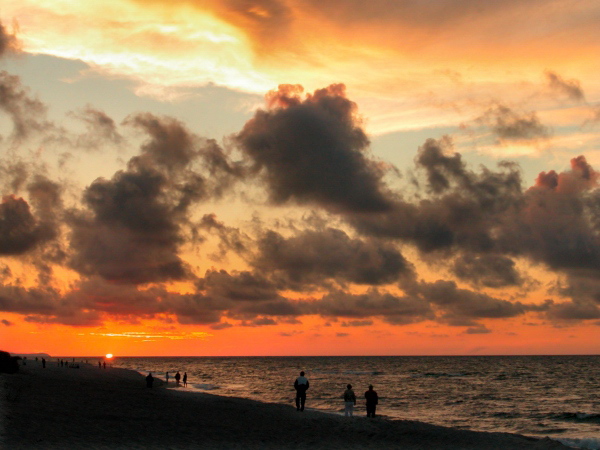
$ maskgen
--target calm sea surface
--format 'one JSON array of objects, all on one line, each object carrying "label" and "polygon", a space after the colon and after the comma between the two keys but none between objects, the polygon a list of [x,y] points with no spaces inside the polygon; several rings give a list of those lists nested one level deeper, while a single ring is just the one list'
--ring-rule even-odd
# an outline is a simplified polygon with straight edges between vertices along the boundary
[{"label": "calm sea surface", "polygon": [[176,371],[188,373],[188,390],[293,405],[295,395],[293,381],[303,369],[310,381],[306,407],[337,413],[343,412],[342,395],[348,383],[352,384],[359,400],[354,415],[364,415],[363,393],[372,383],[380,398],[378,413],[391,418],[423,421],[444,426],[483,431],[503,431],[539,437],[547,436],[567,444],[590,449],[600,449],[600,356],[490,356],[486,357],[224,357],[116,358],[113,365],[164,378],[168,370],[173,377]]}]

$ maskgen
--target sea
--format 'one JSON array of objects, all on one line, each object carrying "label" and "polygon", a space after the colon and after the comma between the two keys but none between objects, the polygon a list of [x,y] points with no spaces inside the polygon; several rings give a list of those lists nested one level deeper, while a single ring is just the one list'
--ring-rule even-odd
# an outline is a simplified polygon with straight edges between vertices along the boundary
[{"label": "sea", "polygon": [[343,394],[347,384],[351,384],[358,398],[354,416],[365,416],[364,393],[371,383],[379,396],[378,415],[385,418],[423,421],[428,423],[468,430],[518,433],[539,438],[548,437],[575,448],[600,449],[600,356],[325,356],[321,357],[115,357],[111,364],[115,367],[133,369],[145,375],[149,372],[164,380],[168,371],[170,376],[169,385],[175,387],[174,375],[177,371],[188,376],[188,392],[203,392],[221,396],[240,397],[265,402],[294,405],[295,395],[293,383],[301,370],[311,382],[307,395],[307,408],[343,415]]}]

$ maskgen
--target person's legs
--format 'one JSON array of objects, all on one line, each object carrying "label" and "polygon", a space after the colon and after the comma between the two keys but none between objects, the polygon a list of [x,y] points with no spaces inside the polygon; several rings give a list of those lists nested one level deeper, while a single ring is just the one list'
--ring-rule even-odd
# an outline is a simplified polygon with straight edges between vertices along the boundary
[{"label": "person's legs", "polygon": [[306,398],[306,392],[302,392],[304,393],[301,393],[301,402],[300,411],[304,411],[304,409]]},{"label": "person's legs", "polygon": [[298,412],[300,409],[300,394],[298,391],[296,394],[296,405]]}]

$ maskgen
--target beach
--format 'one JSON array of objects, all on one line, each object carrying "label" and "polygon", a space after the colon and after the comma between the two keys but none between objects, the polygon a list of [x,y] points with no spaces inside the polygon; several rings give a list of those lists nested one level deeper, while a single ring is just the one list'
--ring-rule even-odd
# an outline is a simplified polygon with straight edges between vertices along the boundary
[{"label": "beach", "polygon": [[32,360],[16,374],[1,374],[2,393],[0,414],[5,417],[0,425],[1,441],[5,448],[17,449],[90,448],[98,449],[161,448],[185,449],[190,448],[215,449],[323,449],[346,448],[459,449],[563,449],[570,448],[550,439],[537,439],[513,434],[478,432],[442,427],[414,421],[358,417],[349,418],[317,411],[297,412],[293,406],[199,393],[184,392],[185,388],[166,387],[158,378],[152,388],[147,388],[144,376],[134,371],[116,368],[100,369],[96,366],[80,364],[78,368],[59,367],[54,360],[44,369]]}]

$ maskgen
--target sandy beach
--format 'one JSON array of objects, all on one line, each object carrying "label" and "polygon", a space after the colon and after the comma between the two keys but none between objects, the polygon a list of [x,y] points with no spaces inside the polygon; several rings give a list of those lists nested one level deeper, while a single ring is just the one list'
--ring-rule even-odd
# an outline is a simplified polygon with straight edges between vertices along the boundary
[{"label": "sandy beach", "polygon": [[413,421],[359,418],[350,418],[314,411],[297,412],[292,405],[269,404],[248,400],[185,392],[181,389],[167,389],[159,379],[152,389],[147,388],[143,376],[133,371],[111,368],[104,370],[92,365],[82,365],[79,369],[58,367],[55,362],[49,363],[45,369],[31,361],[16,374],[0,374],[2,386],[0,435],[3,447],[14,449],[78,448],[115,449],[143,448],[264,449],[400,448],[405,449],[557,449],[569,448],[549,439],[536,440],[532,438],[504,433],[486,433],[446,428]]}]

